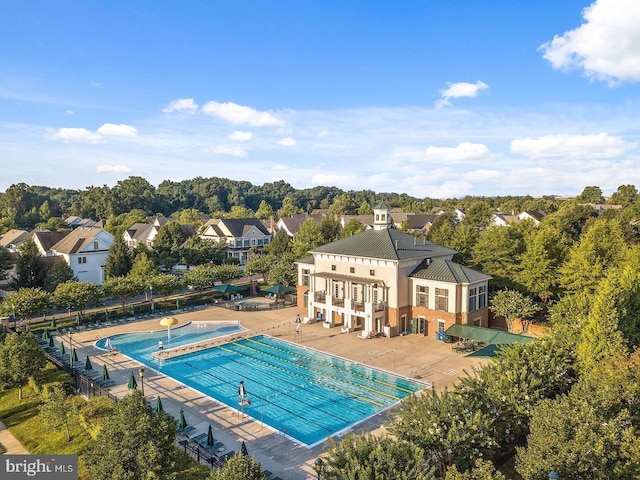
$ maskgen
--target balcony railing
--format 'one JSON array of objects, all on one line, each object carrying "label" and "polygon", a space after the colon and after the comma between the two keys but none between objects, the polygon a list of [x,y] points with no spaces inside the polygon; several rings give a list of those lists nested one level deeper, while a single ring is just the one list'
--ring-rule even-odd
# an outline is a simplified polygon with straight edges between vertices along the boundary
[{"label": "balcony railing", "polygon": [[374,305],[374,311],[378,312],[379,311],[384,311],[386,307],[386,304],[382,302],[380,302],[375,304]]},{"label": "balcony railing", "polygon": [[320,293],[316,292],[314,295],[314,301],[318,303],[325,303],[326,299],[326,294],[324,293]]},{"label": "balcony railing", "polygon": [[332,305],[342,307],[344,307],[344,298],[340,298],[332,297]]},{"label": "balcony railing", "polygon": [[365,306],[364,302],[352,302],[352,306],[353,310],[360,312],[362,312],[365,310]]}]

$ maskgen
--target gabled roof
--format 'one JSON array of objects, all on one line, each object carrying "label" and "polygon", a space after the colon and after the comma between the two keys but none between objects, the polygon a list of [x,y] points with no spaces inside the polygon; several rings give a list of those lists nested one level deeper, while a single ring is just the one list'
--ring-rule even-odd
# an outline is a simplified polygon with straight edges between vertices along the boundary
[{"label": "gabled roof", "polygon": [[74,254],[78,252],[95,240],[97,236],[101,234],[104,230],[100,228],[88,227],[78,227],[53,246],[51,249],[56,252],[62,254]]},{"label": "gabled roof", "polygon": [[44,254],[52,248],[56,244],[72,232],[69,231],[31,231],[31,237],[42,250],[41,253]]},{"label": "gabled roof", "polygon": [[222,226],[228,230],[234,238],[243,237],[253,226],[266,236],[271,235],[258,218],[241,218],[239,219],[221,219],[215,227]]},{"label": "gabled roof", "polygon": [[7,248],[10,244],[11,245],[17,246],[23,242],[29,235],[28,231],[16,229],[12,229],[0,236],[0,246]]},{"label": "gabled roof", "polygon": [[146,241],[149,237],[152,231],[158,228],[155,225],[146,223],[136,223],[126,230],[126,231],[132,240],[142,241]]},{"label": "gabled roof", "polygon": [[[407,215],[406,220],[409,228],[413,230],[422,229],[426,226],[432,224],[438,217],[438,215],[432,215],[420,214],[418,215]],[[395,216],[392,214],[392,218]]]},{"label": "gabled roof", "polygon": [[538,222],[542,221],[545,216],[547,215],[544,211],[536,210],[528,210],[530,211],[525,211],[520,214],[519,217],[522,218],[528,216],[537,221]]},{"label": "gabled roof", "polygon": [[456,263],[451,260],[440,258],[430,261],[424,260],[408,277],[430,280],[459,284],[468,284],[491,279],[492,277],[480,271],[469,268]]},{"label": "gabled roof", "polygon": [[302,224],[308,219],[312,219],[315,223],[319,225],[322,221],[324,215],[314,214],[298,214],[288,217],[284,217],[280,218],[279,223],[281,223],[289,234],[293,235],[297,234]]},{"label": "gabled roof", "polygon": [[392,260],[398,260],[441,257],[454,255],[456,251],[434,243],[428,242],[397,230],[391,228],[379,230],[367,230],[355,235],[312,249],[310,253],[322,253]]}]

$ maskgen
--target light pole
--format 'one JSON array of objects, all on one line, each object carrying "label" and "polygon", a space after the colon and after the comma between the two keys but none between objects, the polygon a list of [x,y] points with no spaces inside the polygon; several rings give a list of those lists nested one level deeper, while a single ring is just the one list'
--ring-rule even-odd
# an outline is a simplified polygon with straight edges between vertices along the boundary
[{"label": "light pole", "polygon": [[317,474],[317,479],[320,480],[321,478],[321,474],[323,470],[323,462],[322,458],[317,458],[315,462],[315,470]]},{"label": "light pole", "polygon": [[138,372],[141,379],[141,391],[144,397],[144,381],[143,381],[145,370],[144,372],[144,368],[141,367]]}]

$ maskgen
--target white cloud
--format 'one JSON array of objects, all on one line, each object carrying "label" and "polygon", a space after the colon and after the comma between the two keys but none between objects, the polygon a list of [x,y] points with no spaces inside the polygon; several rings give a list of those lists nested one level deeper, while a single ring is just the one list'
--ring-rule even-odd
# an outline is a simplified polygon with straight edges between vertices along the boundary
[{"label": "white cloud", "polygon": [[253,138],[253,134],[252,132],[244,131],[234,131],[227,136],[230,140],[237,141],[248,141],[252,139]]},{"label": "white cloud", "polygon": [[439,147],[429,146],[426,150],[426,160],[431,160],[446,163],[462,163],[476,160],[484,158],[490,155],[490,151],[486,145],[468,142],[462,142],[456,147]]},{"label": "white cloud", "polygon": [[602,132],[598,134],[586,135],[570,135],[566,134],[542,136],[535,138],[527,138],[515,139],[511,142],[510,149],[512,153],[520,154],[533,159],[556,157],[582,158],[588,159],[617,157],[635,148],[638,144],[624,141],[619,137],[610,136],[606,133]]},{"label": "white cloud", "polygon": [[215,146],[210,149],[211,152],[215,154],[231,156],[236,157],[244,157],[248,154],[241,148],[230,147],[224,146]]},{"label": "white cloud", "polygon": [[99,87],[101,86],[101,82],[95,81],[91,81],[90,84],[93,87]]},{"label": "white cloud", "polygon": [[69,116],[74,114],[74,111],[70,109],[66,109],[68,110],[65,110],[65,115]]},{"label": "white cloud", "polygon": [[161,110],[165,113],[170,113],[177,112],[184,113],[193,114],[197,111],[198,105],[194,102],[193,98],[183,98],[181,99],[173,100],[165,107]]},{"label": "white cloud", "polygon": [[256,110],[250,107],[236,104],[231,102],[219,103],[211,100],[202,107],[203,112],[222,119],[234,125],[265,126],[280,126],[284,125],[284,121],[272,113]]},{"label": "white cloud", "polygon": [[543,57],[556,69],[583,69],[586,75],[594,79],[607,81],[611,84],[623,81],[640,81],[640,9],[637,0],[599,0],[583,10],[584,23],[576,29],[566,32],[561,36],[555,35],[552,41],[543,44],[540,48],[544,53]]},{"label": "white cloud", "polygon": [[123,165],[99,165],[95,168],[97,173],[129,173],[133,171],[130,167]]},{"label": "white cloud", "polygon": [[441,107],[451,105],[450,99],[466,97],[476,97],[480,91],[484,90],[490,87],[482,81],[478,81],[474,83],[463,82],[453,83],[447,83],[447,87],[441,91],[442,98],[436,102],[436,107]]},{"label": "white cloud", "polygon": [[289,137],[279,140],[277,143],[282,146],[295,146],[296,144],[296,140],[290,137]]},{"label": "white cloud", "polygon": [[316,186],[321,185],[334,185],[339,187],[348,188],[352,188],[353,185],[361,184],[362,180],[362,177],[338,174],[317,174],[312,177],[311,181],[312,185]]},{"label": "white cloud", "polygon": [[61,128],[49,134],[49,138],[66,142],[96,143],[101,142],[101,136],[84,128]]},{"label": "white cloud", "polygon": [[138,132],[136,128],[132,126],[124,124],[115,124],[105,123],[95,132],[99,135],[104,136],[131,137],[130,138],[137,136]]}]

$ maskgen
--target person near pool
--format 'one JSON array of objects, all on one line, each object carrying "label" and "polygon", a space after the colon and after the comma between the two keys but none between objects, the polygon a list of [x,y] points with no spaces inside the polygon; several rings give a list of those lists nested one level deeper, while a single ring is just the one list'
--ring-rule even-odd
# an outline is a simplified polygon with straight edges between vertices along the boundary
[{"label": "person near pool", "polygon": [[300,324],[301,323],[301,319],[299,314],[297,314],[296,317],[295,322],[296,324]]},{"label": "person near pool", "polygon": [[158,345],[158,349],[159,351],[163,351],[163,344],[162,340],[159,340]]}]

